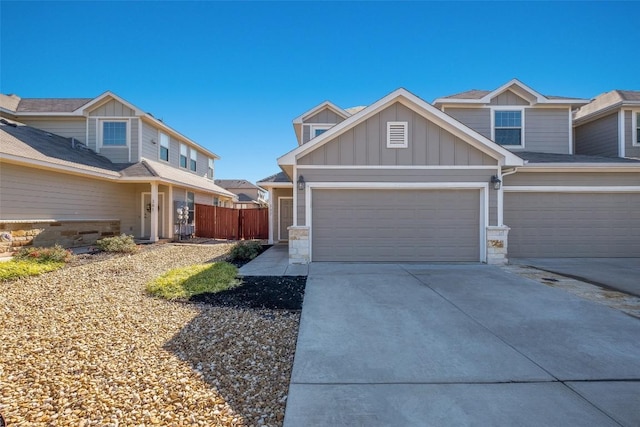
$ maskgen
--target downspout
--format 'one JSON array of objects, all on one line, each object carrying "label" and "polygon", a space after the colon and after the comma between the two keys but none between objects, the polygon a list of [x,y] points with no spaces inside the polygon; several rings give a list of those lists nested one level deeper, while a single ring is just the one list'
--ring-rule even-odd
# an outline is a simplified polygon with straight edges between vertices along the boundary
[{"label": "downspout", "polygon": [[500,175],[499,177],[502,182],[502,185],[498,191],[497,196],[497,204],[498,210],[497,214],[498,218],[497,217],[498,226],[504,226],[503,222],[504,200],[504,192],[503,188],[504,184],[504,177],[513,174],[517,172],[518,168],[514,166],[514,168],[506,172],[500,171]]}]

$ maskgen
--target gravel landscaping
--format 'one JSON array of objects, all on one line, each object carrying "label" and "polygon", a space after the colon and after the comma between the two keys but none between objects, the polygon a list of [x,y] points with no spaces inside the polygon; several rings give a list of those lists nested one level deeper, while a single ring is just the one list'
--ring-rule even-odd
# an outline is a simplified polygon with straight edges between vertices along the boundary
[{"label": "gravel landscaping", "polygon": [[[211,295],[201,298],[213,304],[173,302],[150,297],[143,292],[146,282],[172,268],[221,259],[231,245],[166,245],[149,246],[138,254],[121,256],[85,255],[64,268],[44,275],[0,284],[0,410],[9,426],[110,426],[170,425],[233,426],[282,425],[300,315],[293,301],[301,300],[305,282],[301,279],[281,280],[284,291],[272,292],[264,301],[286,301],[290,309],[250,308],[276,306],[280,303],[247,303],[247,298],[256,298],[256,282],[229,294],[229,299],[217,300]],[[273,285],[262,279],[262,286]]]}]

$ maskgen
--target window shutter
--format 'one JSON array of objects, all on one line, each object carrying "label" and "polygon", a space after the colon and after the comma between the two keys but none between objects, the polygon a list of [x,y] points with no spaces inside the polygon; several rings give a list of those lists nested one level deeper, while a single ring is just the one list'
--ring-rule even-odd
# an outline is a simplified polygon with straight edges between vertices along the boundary
[{"label": "window shutter", "polygon": [[408,148],[408,122],[387,122],[387,148]]}]

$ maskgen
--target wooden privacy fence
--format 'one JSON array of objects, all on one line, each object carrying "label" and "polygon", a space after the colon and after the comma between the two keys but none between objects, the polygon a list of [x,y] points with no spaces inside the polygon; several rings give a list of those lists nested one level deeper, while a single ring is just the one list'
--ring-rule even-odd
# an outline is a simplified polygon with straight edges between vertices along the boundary
[{"label": "wooden privacy fence", "polygon": [[268,208],[252,209],[236,209],[196,204],[195,207],[195,232],[197,237],[202,237],[233,240],[268,239],[269,223]]}]

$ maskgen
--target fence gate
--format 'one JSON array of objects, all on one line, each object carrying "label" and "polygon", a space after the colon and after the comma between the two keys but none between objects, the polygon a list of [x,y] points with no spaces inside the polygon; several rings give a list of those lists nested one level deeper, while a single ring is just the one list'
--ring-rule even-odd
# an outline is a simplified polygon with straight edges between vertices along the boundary
[{"label": "fence gate", "polygon": [[196,204],[195,207],[195,232],[197,237],[202,237],[232,240],[267,239],[269,227],[268,220],[268,208],[252,209],[236,209]]}]

